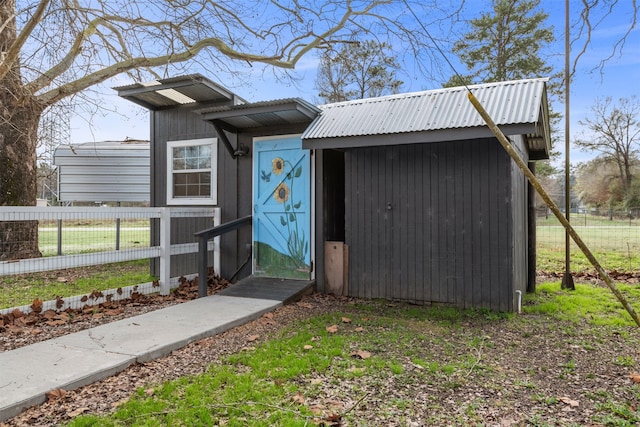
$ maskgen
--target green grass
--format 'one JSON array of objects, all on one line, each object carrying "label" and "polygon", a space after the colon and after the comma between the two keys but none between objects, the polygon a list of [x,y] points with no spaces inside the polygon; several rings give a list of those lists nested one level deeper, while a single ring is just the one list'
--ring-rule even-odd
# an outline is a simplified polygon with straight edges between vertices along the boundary
[{"label": "green grass", "polygon": [[[536,319],[477,310],[458,310],[447,308],[394,305],[379,301],[356,305],[350,313],[336,312],[311,318],[283,330],[260,345],[232,355],[210,367],[205,373],[138,390],[136,394],[108,417],[81,416],[71,421],[68,426],[163,426],[178,425],[287,426],[322,425],[322,416],[313,411],[327,399],[325,384],[336,385],[336,399],[350,400],[355,406],[371,392],[358,387],[362,382],[383,387],[392,382],[397,387],[425,385],[438,388],[441,393],[463,393],[470,381],[481,381],[486,377],[505,375],[490,366],[492,362],[483,360],[482,349],[494,346],[491,337],[469,331],[468,325],[500,323],[506,328]],[[630,324],[630,318],[614,308],[606,288],[590,287],[570,293],[558,290],[559,283],[541,285],[537,293],[527,299],[527,313],[550,317],[571,324],[586,316],[599,325],[615,328]],[[634,405],[608,393],[589,397],[597,407],[593,418],[607,425],[632,425],[640,419]],[[380,422],[393,421],[399,426],[415,404],[411,399],[390,396],[376,401],[366,410],[374,411]],[[472,419],[482,422],[481,406],[485,403],[481,399],[461,408],[466,417],[440,410],[438,401],[420,403],[432,407],[434,425],[463,423]],[[529,390],[532,399],[544,406],[557,407],[560,396],[543,394],[535,382],[518,379],[517,387]],[[334,410],[346,425],[360,425],[356,412],[344,406]],[[576,375],[577,362],[569,357],[559,368],[560,377],[569,380]],[[619,357],[612,364],[627,367],[633,365],[633,357]],[[542,416],[532,415],[528,421],[533,425],[548,425]],[[372,357],[361,359],[352,356],[355,350],[369,352]],[[338,332],[329,334],[326,327],[337,324]],[[345,396],[343,384],[352,384],[349,394]],[[564,325],[561,329],[570,333],[572,327]],[[635,296],[636,290],[624,289]],[[351,322],[343,323],[343,317],[348,317]]]},{"label": "green grass", "polygon": [[[438,391],[436,396],[464,394],[470,375],[492,382],[505,397],[510,391],[502,386],[506,378],[512,379],[513,372],[504,372],[483,354],[483,349],[493,348],[493,339],[484,332],[489,325],[499,324],[497,331],[522,326],[543,316],[553,319],[570,341],[576,330],[584,331],[584,319],[595,325],[590,339],[595,345],[601,338],[598,331],[615,336],[629,330],[633,322],[617,307],[607,288],[580,285],[574,292],[559,290],[559,283],[540,284],[537,293],[526,298],[526,312],[536,316],[499,314],[483,310],[461,310],[437,307],[419,307],[376,301],[351,305],[350,312],[335,312],[296,322],[255,347],[246,349],[210,366],[204,374],[187,377],[138,390],[133,397],[108,416],[80,416],[70,422],[68,426],[168,426],[172,425],[287,426],[321,425],[327,413],[340,414],[345,425],[362,425],[355,409],[360,403],[373,413],[381,425],[392,421],[396,426],[406,423],[416,401],[401,395],[366,402],[371,390],[426,386]],[[634,404],[604,390],[587,396],[595,406],[594,421],[607,425],[631,426],[640,421],[640,414]],[[459,425],[474,420],[482,424],[483,399],[468,402],[462,409],[464,416],[444,410],[436,398],[422,401],[419,405],[429,405],[431,419],[422,421],[434,425]],[[516,377],[515,388],[528,390],[530,398],[554,412],[561,403],[560,397],[542,391],[536,381]],[[560,377],[570,381],[578,374],[580,363],[571,356],[557,370]],[[548,415],[543,412],[530,414],[527,419],[530,425],[550,425]],[[615,366],[629,368],[635,365],[633,356],[621,355],[610,362]],[[353,404],[330,409],[328,402],[337,400],[348,401]],[[640,292],[630,286],[623,286],[624,292],[634,299]],[[640,399],[640,385],[629,385],[630,392]],[[369,358],[353,357],[355,351],[370,352]],[[337,324],[338,332],[330,333],[326,328]],[[323,414],[317,414],[318,405],[323,408]],[[368,389],[360,388],[366,381]]]},{"label": "green grass", "polygon": [[[640,219],[616,219],[610,220],[606,217],[580,214],[571,215],[571,224],[605,269],[609,271],[636,272],[640,271]],[[564,258],[565,230],[552,214],[549,218],[540,217],[536,218],[537,224],[536,240],[537,246],[537,261],[539,270],[554,272],[561,272],[564,268]],[[575,243],[571,240],[571,255],[572,271],[595,271]]]},{"label": "green grass", "polygon": [[112,264],[107,264],[68,270],[0,277],[0,309],[32,304],[35,297],[45,301],[59,297],[63,298],[91,293],[95,290],[102,290],[140,284],[156,280],[150,274],[149,259]]},{"label": "green grass", "polygon": [[[133,398],[108,417],[82,416],[73,420],[69,426],[136,426],[203,425],[296,426],[313,425],[321,420],[312,411],[312,403],[316,404],[326,398],[319,383],[343,384],[366,375],[367,380],[382,385],[394,380],[397,384],[435,381],[452,389],[459,388],[470,369],[480,369],[484,363],[477,360],[473,347],[452,349],[450,358],[428,364],[430,348],[418,344],[419,333],[435,328],[442,336],[437,345],[447,346],[446,335],[439,325],[431,325],[440,309],[387,308],[381,303],[373,303],[377,316],[371,316],[366,309],[354,313],[335,313],[316,317],[286,329],[276,337],[252,349],[229,356],[223,362],[212,365],[206,373],[169,382],[153,388],[153,396],[141,389]],[[415,402],[407,400],[390,399],[377,402],[375,410],[394,418],[399,407],[409,407]],[[458,321],[488,321],[480,312],[459,312]],[[417,374],[405,368],[408,359],[423,367]],[[370,352],[371,356],[366,358],[353,357],[354,351]],[[325,328],[330,325],[338,325],[338,333],[329,333]],[[399,353],[385,351],[386,346],[405,349]],[[353,389],[352,401],[365,397]],[[346,414],[345,419],[350,425],[358,420]],[[350,316],[351,323],[342,323],[341,318]],[[443,319],[442,325],[451,323],[451,319]],[[341,408],[344,413],[349,408]]]},{"label": "green grass", "polygon": [[[98,225],[64,226],[62,229],[62,239],[61,246],[63,255],[112,250],[116,250],[116,227],[113,225]],[[150,231],[149,226],[130,227],[122,226],[120,230],[120,249],[127,249],[141,247],[148,247],[150,240]],[[58,254],[58,229],[54,227],[40,227],[39,234],[39,248],[44,256],[54,256]]]},{"label": "green grass", "polygon": [[[640,228],[629,229],[624,227],[612,228],[596,228],[575,226],[576,231],[599,261],[608,271],[612,270],[630,272],[640,270]],[[564,267],[564,228],[538,226],[536,238],[537,257],[538,269],[545,271],[562,271]],[[571,240],[571,251],[572,271],[594,271],[592,266],[575,243]]]},{"label": "green grass", "polygon": [[[608,288],[602,286],[582,283],[577,285],[574,291],[561,289],[560,282],[538,284],[536,293],[526,295],[523,308],[525,312],[551,315],[561,320],[578,323],[584,321],[594,325],[617,326],[635,326],[633,320]],[[631,303],[640,300],[640,289],[637,285],[617,284],[618,289]],[[635,307],[637,312],[640,307]]]}]

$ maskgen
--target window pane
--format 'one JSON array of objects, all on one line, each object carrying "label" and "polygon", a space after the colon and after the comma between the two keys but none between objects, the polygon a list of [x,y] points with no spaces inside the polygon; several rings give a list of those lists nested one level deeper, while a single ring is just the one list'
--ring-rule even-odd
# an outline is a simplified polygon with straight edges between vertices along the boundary
[{"label": "window pane", "polygon": [[183,158],[185,157],[184,148],[185,147],[175,147],[172,149],[172,153],[173,159]]},{"label": "window pane", "polygon": [[193,157],[198,157],[198,146],[186,146],[188,147],[184,147],[186,151],[186,157],[195,158]]},{"label": "window pane", "polygon": [[183,173],[175,173],[173,174],[174,184],[179,185],[185,185],[187,182],[187,174]]},{"label": "window pane", "polygon": [[174,147],[172,151],[173,169],[174,170],[181,170],[185,169],[185,166],[184,147]]},{"label": "window pane", "polygon": [[186,173],[182,173],[174,174],[174,197],[188,197],[190,198],[211,197],[211,172],[188,172]]},{"label": "window pane", "polygon": [[186,160],[186,165],[185,169],[197,169],[198,167],[198,158],[194,157],[188,157]]},{"label": "window pane", "polygon": [[209,184],[204,184],[200,186],[200,196],[205,197],[210,197],[211,193],[211,188]]},{"label": "window pane", "polygon": [[202,145],[200,146],[199,147],[199,157],[204,157],[211,158],[211,146],[209,145]]},{"label": "window pane", "polygon": [[199,160],[198,168],[201,169],[210,169],[211,167],[211,158],[209,157],[201,157]]},{"label": "window pane", "polygon": [[188,185],[198,185],[200,181],[199,180],[199,173],[189,173],[187,176],[187,181]]}]

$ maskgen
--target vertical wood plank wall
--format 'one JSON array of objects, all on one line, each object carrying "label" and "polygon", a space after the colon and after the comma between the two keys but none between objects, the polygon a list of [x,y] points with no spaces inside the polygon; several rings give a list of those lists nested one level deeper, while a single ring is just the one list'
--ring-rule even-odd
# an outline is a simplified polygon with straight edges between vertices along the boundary
[{"label": "vertical wood plank wall", "polygon": [[522,280],[526,289],[526,186],[513,169],[511,160],[495,139],[348,149],[345,153],[346,242],[350,247],[349,293],[355,297],[397,299],[422,303],[441,303],[464,307],[484,307],[504,311],[513,311],[513,294],[521,285],[514,287],[513,282]]},{"label": "vertical wood plank wall", "polygon": [[[200,115],[194,113],[189,109],[174,109],[152,113],[151,176],[151,206],[166,206],[166,186],[167,182],[166,153],[167,141],[218,137],[212,125],[202,120]],[[237,218],[237,162],[231,158],[224,148],[223,144],[219,140],[218,145],[218,169],[217,174],[218,196],[218,206],[222,207],[222,222]],[[172,220],[172,243],[182,243],[196,241],[193,236],[195,232],[212,226],[210,221],[197,219]],[[238,263],[239,252],[235,236],[228,235],[221,238],[221,259],[222,275],[227,277],[233,274]],[[174,257],[171,264],[171,275],[175,276],[197,272],[197,257],[191,254]]]},{"label": "vertical wood plank wall", "polygon": [[[514,265],[513,270],[513,278],[514,290],[519,290],[524,294],[527,290],[529,278],[529,259],[528,252],[529,248],[528,244],[529,232],[529,186],[528,181],[520,169],[516,166],[514,162],[510,162],[512,171],[512,194],[513,204],[512,209],[514,217],[513,222],[513,259]],[[511,137],[512,144],[526,163],[528,159],[526,148],[526,143],[522,137]],[[515,295],[514,297],[514,305],[516,304]]]}]

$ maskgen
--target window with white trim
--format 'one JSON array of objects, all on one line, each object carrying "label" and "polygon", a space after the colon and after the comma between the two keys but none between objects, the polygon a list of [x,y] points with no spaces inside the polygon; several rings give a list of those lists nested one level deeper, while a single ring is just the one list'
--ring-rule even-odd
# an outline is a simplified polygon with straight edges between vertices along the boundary
[{"label": "window with white trim", "polygon": [[167,205],[208,205],[217,203],[217,138],[212,138],[191,140],[173,141],[167,141]]}]

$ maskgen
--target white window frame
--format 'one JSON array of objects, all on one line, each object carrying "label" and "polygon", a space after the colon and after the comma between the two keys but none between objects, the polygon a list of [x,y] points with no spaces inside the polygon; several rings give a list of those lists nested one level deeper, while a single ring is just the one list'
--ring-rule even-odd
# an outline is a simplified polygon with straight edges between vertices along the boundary
[{"label": "white window frame", "polygon": [[[218,143],[217,138],[204,138],[202,139],[193,139],[185,140],[167,141],[166,155],[167,159],[166,165],[167,169],[166,178],[166,193],[167,205],[217,205],[217,181],[218,161],[217,147]],[[210,187],[211,193],[208,197],[173,197],[174,184],[173,155],[173,148],[189,146],[198,146],[201,145],[211,145],[211,183]],[[194,169],[193,172],[200,171],[207,171]]]}]

